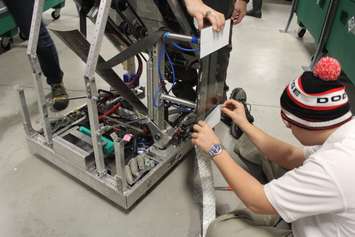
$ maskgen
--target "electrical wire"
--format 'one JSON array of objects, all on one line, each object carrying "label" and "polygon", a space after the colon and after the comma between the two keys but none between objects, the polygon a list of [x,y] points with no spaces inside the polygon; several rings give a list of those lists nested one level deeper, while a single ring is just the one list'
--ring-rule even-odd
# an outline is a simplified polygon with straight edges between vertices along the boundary
[{"label": "electrical wire", "polygon": [[117,111],[117,108],[118,110],[121,106],[121,103],[117,103],[117,104],[112,107],[112,108],[105,112],[101,115],[99,116],[99,120],[101,120],[112,114]]},{"label": "electrical wire", "polygon": [[164,76],[162,74],[161,70],[161,66],[162,60],[165,54],[165,49],[166,51],[164,44],[160,51],[158,58],[158,68],[157,68],[159,76],[160,82],[160,86],[162,90],[166,93],[168,93],[168,92],[165,86]]},{"label": "electrical wire", "polygon": [[[168,65],[169,64],[172,77],[172,86],[168,92],[167,91],[168,95],[176,84],[177,80],[176,77],[176,73],[174,64],[166,48],[165,41],[166,41],[166,37],[164,34],[163,40],[164,38],[164,43],[162,47],[161,48],[160,53],[158,57],[158,72],[160,80],[161,86],[166,91],[165,85],[164,78],[161,71],[161,65],[163,57],[166,57],[168,61]],[[173,46],[179,50],[183,52],[195,52],[200,50],[197,48],[185,48],[181,46],[175,42],[173,42]],[[157,106],[161,105],[156,103],[156,98],[158,94],[158,91],[157,94],[153,96],[153,103],[154,107],[159,107]],[[183,112],[191,112],[188,109],[174,105],[179,109]]]},{"label": "electrical wire", "polygon": [[141,58],[140,55],[136,55],[136,56],[138,63],[138,69],[136,75],[137,73],[138,80],[141,76],[143,71],[143,63]]},{"label": "electrical wire", "polygon": [[139,81],[143,71],[143,63],[141,58],[140,55],[137,54],[136,57],[138,62],[138,66],[137,71],[134,77],[135,78],[128,82],[125,82],[125,83],[129,88],[136,87],[136,85],[139,85]]},{"label": "electrical wire", "polygon": [[173,46],[177,49],[184,52],[195,52],[199,51],[199,48],[186,48],[181,46],[175,42],[173,42]]},{"label": "electrical wire", "polygon": [[168,50],[165,50],[165,54],[168,60],[168,64],[169,63],[172,75],[172,86],[170,90],[169,89],[169,93],[175,85],[176,83],[176,75],[175,68],[170,56],[169,55],[167,51]]},{"label": "electrical wire", "polygon": [[[164,44],[161,48],[160,53],[158,57],[158,72],[161,84],[163,88],[163,89],[166,93],[170,93],[170,92],[175,85],[177,80],[176,79],[176,74],[174,65],[172,60],[169,54],[168,53],[165,45]],[[165,85],[164,78],[161,71],[161,65],[163,57],[166,57],[168,61],[168,65],[169,64],[172,76],[172,84],[173,84],[170,90],[168,91],[166,90]]]},{"label": "electrical wire", "polygon": [[161,82],[165,81],[164,80],[164,78],[161,71],[161,65],[166,49],[164,44],[161,48],[158,58],[158,70],[160,81]]}]

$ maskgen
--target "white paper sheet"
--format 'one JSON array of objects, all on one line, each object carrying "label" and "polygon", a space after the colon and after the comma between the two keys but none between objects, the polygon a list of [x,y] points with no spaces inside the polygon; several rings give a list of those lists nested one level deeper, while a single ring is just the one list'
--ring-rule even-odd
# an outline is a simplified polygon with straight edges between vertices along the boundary
[{"label": "white paper sheet", "polygon": [[218,105],[218,107],[217,105],[215,109],[214,107],[214,110],[210,112],[210,113],[205,120],[206,122],[209,126],[209,127],[214,128],[221,120],[221,105]]},{"label": "white paper sheet", "polygon": [[200,43],[200,58],[202,58],[229,44],[230,34],[231,21],[230,19],[225,22],[225,24],[224,28],[222,31],[218,32],[213,31],[212,26],[208,27],[205,28],[201,30]]}]

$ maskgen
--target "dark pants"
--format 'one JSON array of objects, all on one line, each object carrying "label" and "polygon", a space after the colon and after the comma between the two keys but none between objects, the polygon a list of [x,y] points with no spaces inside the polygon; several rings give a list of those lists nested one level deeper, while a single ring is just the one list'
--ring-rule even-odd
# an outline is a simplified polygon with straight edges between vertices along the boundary
[{"label": "dark pants", "polygon": [[253,10],[256,11],[261,11],[262,7],[262,0],[253,0]]},{"label": "dark pants", "polygon": [[[50,85],[62,82],[63,73],[60,67],[57,51],[53,42],[46,28],[42,22],[41,24],[40,31],[37,50],[38,59],[42,70],[47,79],[47,83]],[[34,1],[32,0],[3,0],[9,11],[13,17],[22,34],[27,38],[29,37]]]}]

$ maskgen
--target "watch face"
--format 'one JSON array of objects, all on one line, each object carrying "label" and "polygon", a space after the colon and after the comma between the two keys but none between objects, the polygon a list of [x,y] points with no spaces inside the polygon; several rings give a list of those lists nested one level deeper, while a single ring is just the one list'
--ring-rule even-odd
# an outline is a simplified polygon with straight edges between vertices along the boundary
[{"label": "watch face", "polygon": [[208,153],[209,153],[209,155],[213,157],[214,156],[215,156],[220,153],[220,152],[222,148],[220,144],[216,144],[214,145],[210,148],[210,149]]},{"label": "watch face", "polygon": [[220,149],[221,148],[217,145],[214,145],[213,150],[215,153],[218,153]]}]

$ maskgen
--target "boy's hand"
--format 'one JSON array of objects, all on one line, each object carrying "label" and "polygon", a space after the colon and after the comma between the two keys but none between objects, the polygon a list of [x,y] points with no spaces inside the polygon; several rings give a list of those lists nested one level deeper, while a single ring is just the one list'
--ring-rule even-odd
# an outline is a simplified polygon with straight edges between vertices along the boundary
[{"label": "boy's hand", "polygon": [[222,108],[222,112],[224,113],[233,120],[234,124],[235,122],[240,128],[242,124],[249,123],[249,122],[246,116],[245,109],[243,104],[235,100],[233,100],[231,99],[224,102],[224,107]]},{"label": "boy's hand", "polygon": [[220,144],[220,141],[212,129],[208,126],[206,122],[203,121],[199,121],[197,125],[196,123],[193,127],[194,132],[192,134],[192,142],[193,144],[198,146],[201,150],[207,153],[213,144]]},{"label": "boy's hand", "polygon": [[231,18],[234,25],[235,24],[239,24],[243,19],[246,14],[247,10],[247,2],[243,0],[238,0],[235,2],[233,14]]},{"label": "boy's hand", "polygon": [[205,4],[200,0],[185,0],[185,4],[188,11],[190,15],[196,19],[198,24],[198,28],[201,30],[204,26],[204,18],[208,19],[208,20],[211,24],[214,31],[219,31],[223,30],[225,22],[225,18],[223,14],[211,8]]}]

